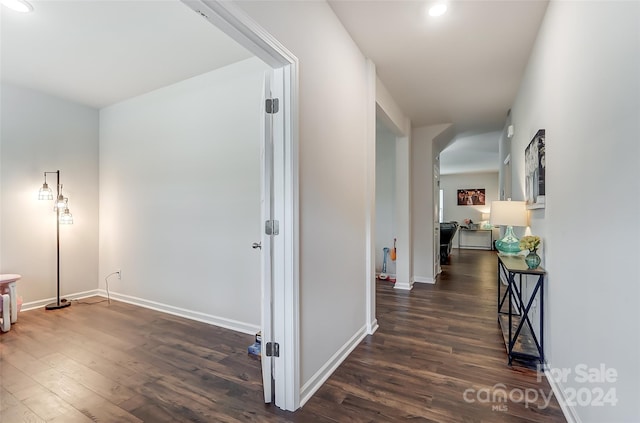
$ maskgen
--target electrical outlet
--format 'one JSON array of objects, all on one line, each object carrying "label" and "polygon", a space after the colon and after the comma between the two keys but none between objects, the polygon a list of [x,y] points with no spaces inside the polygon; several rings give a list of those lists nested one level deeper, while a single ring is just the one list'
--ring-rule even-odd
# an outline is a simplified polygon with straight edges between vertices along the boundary
[{"label": "electrical outlet", "polygon": [[118,279],[121,280],[122,274],[121,275],[121,270],[119,269],[118,268],[117,273]]}]

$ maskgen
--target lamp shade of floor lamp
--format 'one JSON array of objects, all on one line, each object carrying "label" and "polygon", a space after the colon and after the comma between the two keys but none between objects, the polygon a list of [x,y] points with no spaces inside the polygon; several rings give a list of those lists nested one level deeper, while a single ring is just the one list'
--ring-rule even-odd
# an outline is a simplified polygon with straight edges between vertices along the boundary
[{"label": "lamp shade of floor lamp", "polygon": [[517,255],[520,251],[519,240],[515,235],[513,231],[513,226],[527,226],[528,220],[526,205],[525,201],[512,201],[495,201],[491,202],[490,221],[491,225],[506,226],[506,231],[504,237],[497,241],[495,245],[500,254],[505,255]]},{"label": "lamp shade of floor lamp", "polygon": [[62,193],[62,185],[60,182],[60,171],[44,172],[44,182],[39,191],[38,200],[54,200],[53,192],[46,182],[47,174],[51,174],[55,173],[57,178],[57,192],[55,198],[54,210],[56,213],[56,242],[57,264],[57,287],[56,302],[44,306],[48,310],[54,310],[64,308],[70,306],[72,302],[60,298],[60,224],[73,224],[73,218],[68,207],[68,198],[64,197]]}]

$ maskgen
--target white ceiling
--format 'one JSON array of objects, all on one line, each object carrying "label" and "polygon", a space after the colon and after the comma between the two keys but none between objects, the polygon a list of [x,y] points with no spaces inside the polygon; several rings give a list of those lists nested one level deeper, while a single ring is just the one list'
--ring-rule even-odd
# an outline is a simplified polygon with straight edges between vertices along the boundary
[{"label": "white ceiling", "polygon": [[365,55],[375,63],[378,76],[415,127],[452,122],[459,131],[497,129],[503,125],[509,108],[514,99],[547,5],[547,0],[448,0],[448,13],[439,18],[428,17],[427,9],[434,1],[366,1],[330,0],[331,7]]},{"label": "white ceiling", "polygon": [[453,142],[442,151],[439,156],[440,160],[440,172],[442,175],[451,174],[481,172],[497,172],[499,165],[499,158],[498,149],[499,141],[502,131],[494,131],[492,132],[478,134],[466,133],[460,134],[455,137]]},{"label": "white ceiling", "polygon": [[430,18],[426,10],[436,1],[394,0],[354,1],[330,0],[331,7],[365,55],[375,63],[378,76],[415,127],[446,123],[453,123],[458,136],[440,155],[441,174],[497,171],[499,166],[498,143],[501,129],[514,100],[535,39],[547,6],[548,0],[448,0],[448,12],[440,18]]},{"label": "white ceiling", "polygon": [[28,14],[19,14],[3,7],[0,13],[0,29],[1,75],[2,81],[28,87],[96,108],[100,108],[250,57],[250,53],[186,6],[178,1],[37,1],[31,1],[35,12]]},{"label": "white ceiling", "polygon": [[[438,20],[425,15],[430,1],[400,0],[331,0],[330,5],[365,55],[375,62],[378,75],[398,104],[411,120],[413,127],[452,122],[465,146],[452,146],[443,153],[442,170],[478,171],[491,160],[497,170],[498,143],[483,135],[501,128],[514,98],[547,4],[547,0],[449,0],[449,12]],[[0,13],[0,75],[3,81],[32,88],[97,108],[106,106],[250,57],[250,53],[179,1],[175,0],[120,1],[116,0],[91,1],[87,0],[55,1],[33,0],[34,13],[18,14],[3,7]]]}]

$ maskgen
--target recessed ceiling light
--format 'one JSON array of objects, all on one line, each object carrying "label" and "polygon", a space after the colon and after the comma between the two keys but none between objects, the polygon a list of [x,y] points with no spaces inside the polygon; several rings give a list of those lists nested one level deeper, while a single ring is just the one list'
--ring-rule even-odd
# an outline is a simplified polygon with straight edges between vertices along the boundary
[{"label": "recessed ceiling light", "polygon": [[428,12],[430,16],[434,17],[438,17],[443,15],[446,13],[447,9],[447,5],[444,3],[438,3],[430,7]]},{"label": "recessed ceiling light", "polygon": [[24,13],[28,13],[33,11],[33,6],[25,0],[1,0],[2,5],[6,6],[8,8],[17,12]]}]

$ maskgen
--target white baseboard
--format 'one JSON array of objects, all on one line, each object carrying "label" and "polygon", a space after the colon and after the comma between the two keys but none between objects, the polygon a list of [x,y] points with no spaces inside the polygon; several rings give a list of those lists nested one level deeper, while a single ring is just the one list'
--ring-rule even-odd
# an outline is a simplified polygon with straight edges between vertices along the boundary
[{"label": "white baseboard", "polygon": [[435,278],[426,277],[416,276],[415,275],[414,280],[417,283],[423,283],[434,284],[437,282],[433,279]]},{"label": "white baseboard", "polygon": [[300,406],[301,408],[326,381],[340,365],[359,344],[367,335],[365,325],[352,336],[312,377],[302,387],[300,393]]},{"label": "white baseboard", "polygon": [[[387,274],[388,278],[388,279],[385,280],[393,279],[396,279],[396,274]],[[380,274],[379,272],[375,274],[375,277],[378,278],[381,273]]]},{"label": "white baseboard", "polygon": [[[169,305],[122,294],[110,292],[110,298],[116,300],[127,303],[181,317],[221,327],[243,333],[253,335],[260,331],[259,326],[198,312]],[[101,289],[87,291],[64,295],[63,297],[69,301],[81,299],[93,296],[99,296],[107,298],[107,294],[105,290]],[[57,298],[52,298],[29,302],[23,304],[21,310],[26,311],[44,307],[48,304],[56,302]]]},{"label": "white baseboard", "polygon": [[394,286],[395,289],[406,290],[412,290],[414,282],[413,278],[412,280],[411,278],[408,283],[403,282],[396,279]]},{"label": "white baseboard", "polygon": [[564,394],[564,389],[561,384],[554,379],[548,369],[545,369],[544,373],[547,380],[552,389],[555,396],[560,406],[565,418],[568,423],[582,423],[582,422],[577,413],[575,407],[568,405],[568,402]]},{"label": "white baseboard", "polygon": [[[44,307],[48,304],[56,302],[58,298],[54,297],[52,298],[28,302],[22,305],[21,311],[26,311]],[[100,290],[95,290],[85,291],[81,292],[63,295],[60,297],[67,299],[68,301],[73,300],[81,299],[93,296],[100,295]]]},{"label": "white baseboard", "polygon": [[[116,300],[146,308],[189,319],[221,327],[243,333],[254,335],[260,330],[260,326],[212,315],[173,306],[153,301],[118,293],[110,292],[110,298]],[[98,295],[106,298],[107,294],[105,290],[100,289]]]},{"label": "white baseboard", "polygon": [[379,326],[377,319],[374,319],[368,326],[367,333],[368,335],[372,335],[378,330]]}]

